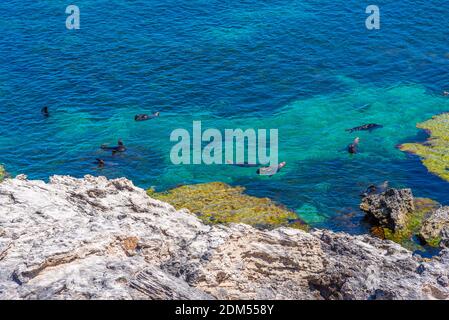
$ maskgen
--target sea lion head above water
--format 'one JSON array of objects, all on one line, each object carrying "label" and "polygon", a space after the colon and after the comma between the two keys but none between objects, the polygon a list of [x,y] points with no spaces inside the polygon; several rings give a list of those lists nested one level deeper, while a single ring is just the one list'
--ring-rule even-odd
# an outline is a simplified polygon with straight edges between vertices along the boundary
[{"label": "sea lion head above water", "polygon": [[41,113],[45,116],[47,117],[49,116],[49,112],[48,107],[44,107],[41,109]]},{"label": "sea lion head above water", "polygon": [[360,141],[360,138],[358,137],[354,139],[353,143],[349,145],[347,149],[349,153],[354,154],[358,153],[357,152],[357,148]]},{"label": "sea lion head above water", "polygon": [[103,159],[97,158],[96,161],[97,166],[98,164],[98,168],[103,168],[105,165],[105,161]]},{"label": "sea lion head above water", "polygon": [[120,140],[119,138],[118,142],[118,146],[113,149],[113,153],[120,152],[125,152],[126,150],[126,148],[121,138]]}]

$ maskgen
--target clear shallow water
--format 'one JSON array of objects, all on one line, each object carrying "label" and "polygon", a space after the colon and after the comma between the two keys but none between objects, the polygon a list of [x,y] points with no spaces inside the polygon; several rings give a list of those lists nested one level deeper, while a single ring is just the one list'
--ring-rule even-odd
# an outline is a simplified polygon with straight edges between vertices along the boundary
[{"label": "clear shallow water", "polygon": [[[401,142],[426,138],[415,127],[416,123],[449,109],[449,100],[441,96],[441,92],[448,89],[449,45],[447,39],[449,4],[434,1],[376,1],[381,9],[381,31],[367,31],[364,25],[366,4],[359,1],[183,1],[158,1],[80,0],[75,2],[81,8],[81,30],[73,32],[65,29],[65,8],[69,3],[54,1],[8,0],[0,4],[0,160],[12,174],[27,173],[31,178],[46,179],[52,174],[126,176],[142,187],[156,186],[160,190],[187,183],[218,181],[245,186],[250,194],[270,197],[296,210],[301,217],[317,226],[358,233],[365,231],[358,209],[359,193],[369,184],[389,180],[394,187],[412,187],[416,196],[430,197],[449,205],[449,184],[428,173],[417,158],[398,151],[395,146]],[[201,120],[204,128],[279,128],[281,159],[289,163],[281,173],[271,178],[255,176],[253,169],[218,166],[175,166],[170,163],[170,132],[177,128],[191,129],[193,120]],[[128,146],[128,153],[112,158],[97,148],[103,143],[113,143],[121,137]],[[348,134],[344,129],[375,121],[386,126],[372,133]],[[353,156],[341,151],[356,135],[361,137],[360,154]],[[141,123],[133,122],[134,114],[161,111],[160,119]],[[102,170],[96,169],[93,160],[99,156],[114,164]],[[52,114],[47,120],[39,114],[42,106],[49,106]]]}]

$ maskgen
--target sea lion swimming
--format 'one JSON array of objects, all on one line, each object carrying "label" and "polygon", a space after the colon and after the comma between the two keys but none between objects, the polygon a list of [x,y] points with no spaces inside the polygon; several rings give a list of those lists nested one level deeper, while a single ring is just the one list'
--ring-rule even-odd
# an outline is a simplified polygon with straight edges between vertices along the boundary
[{"label": "sea lion swimming", "polygon": [[359,151],[357,150],[358,146],[359,142],[360,142],[360,138],[358,137],[357,137],[352,144],[348,145],[347,149],[349,153],[354,154],[355,154]]},{"label": "sea lion swimming", "polygon": [[260,168],[257,170],[257,174],[262,175],[272,176],[279,172],[286,164],[286,162],[281,162],[279,165],[275,166],[264,167]]},{"label": "sea lion swimming", "polygon": [[159,117],[160,113],[161,112],[157,112],[151,115],[145,114],[141,114],[135,115],[135,121],[143,121],[151,119],[158,117]]},{"label": "sea lion swimming", "polygon": [[389,181],[385,181],[381,184],[377,185],[372,185],[368,186],[366,190],[361,195],[361,197],[365,197],[374,194],[380,194],[384,192],[388,189],[389,185]]},{"label": "sea lion swimming", "polygon": [[377,186],[377,188],[378,192],[382,193],[386,191],[389,187],[389,181],[384,181],[383,183]]},{"label": "sea lion swimming", "polygon": [[42,115],[46,117],[50,116],[49,115],[49,112],[48,107],[43,107],[41,110]]},{"label": "sea lion swimming", "polygon": [[104,168],[105,164],[105,161],[99,158],[97,158],[95,163],[98,165],[98,168]]},{"label": "sea lion swimming", "polygon": [[109,150],[113,152],[111,153],[114,154],[118,152],[124,152],[126,151],[126,147],[124,145],[122,140],[120,138],[118,141],[118,145],[114,147],[108,147],[108,145],[106,144],[101,145],[101,149],[105,150]]},{"label": "sea lion swimming", "polygon": [[384,126],[378,124],[370,123],[371,124],[367,124],[360,126],[349,129],[344,130],[347,131],[351,133],[355,131],[370,131],[370,132],[376,129],[384,128],[382,127]]}]

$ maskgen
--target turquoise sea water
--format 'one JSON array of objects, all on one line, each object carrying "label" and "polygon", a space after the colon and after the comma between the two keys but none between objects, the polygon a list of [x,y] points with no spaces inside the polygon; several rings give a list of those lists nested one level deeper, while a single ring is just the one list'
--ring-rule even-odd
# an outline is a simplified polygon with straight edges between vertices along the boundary
[{"label": "turquoise sea water", "polygon": [[[52,174],[126,176],[142,187],[155,186],[159,191],[182,184],[216,181],[245,186],[249,194],[269,197],[297,211],[298,215],[315,226],[357,233],[365,231],[358,208],[359,194],[367,185],[388,180],[394,187],[412,187],[416,196],[430,197],[449,205],[449,184],[427,172],[418,158],[400,152],[394,147],[399,143],[426,139],[425,135],[415,128],[415,124],[440,112],[449,111],[449,100],[440,94],[448,89],[449,47],[449,3],[437,1],[375,1],[381,10],[381,30],[370,31],[365,28],[365,7],[371,3],[363,1],[297,1],[240,1],[188,0],[170,1],[75,0],[81,11],[81,30],[70,31],[65,28],[65,1],[8,0],[0,2],[0,160],[12,174],[25,173],[31,178],[46,179]],[[170,132],[177,128],[191,129],[195,120],[201,120],[204,128],[279,129],[280,161],[287,161],[287,168],[272,178],[256,176],[254,169],[221,166],[175,166],[170,163]],[[103,143],[114,143],[121,137],[129,148],[126,153],[113,157],[98,148]],[[345,129],[373,121],[385,126],[380,131],[349,134]],[[352,157],[342,150],[357,136],[361,137],[360,153]],[[136,124],[134,114],[161,111],[161,118]],[[110,163],[105,169],[97,169],[93,162],[98,156]],[[39,112],[44,105],[50,108],[51,116],[45,119]]]}]

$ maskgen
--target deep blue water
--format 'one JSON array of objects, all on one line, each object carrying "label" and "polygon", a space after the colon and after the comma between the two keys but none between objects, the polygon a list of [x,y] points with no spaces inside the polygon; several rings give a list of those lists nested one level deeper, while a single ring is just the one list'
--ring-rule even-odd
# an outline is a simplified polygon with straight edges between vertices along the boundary
[{"label": "deep blue water", "polygon": [[[179,184],[218,181],[245,186],[250,194],[270,197],[288,206],[313,225],[354,232],[364,231],[358,206],[360,192],[369,184],[389,180],[392,186],[413,188],[415,195],[429,197],[449,205],[448,183],[428,173],[418,158],[404,154],[394,147],[401,142],[424,139],[414,125],[437,113],[449,110],[449,100],[441,96],[441,92],[448,89],[449,51],[449,3],[434,0],[376,1],[381,10],[381,30],[370,31],[365,28],[365,7],[371,3],[363,1],[298,0],[244,1],[185,0],[169,1],[75,0],[81,11],[81,30],[65,29],[65,7],[73,3],[57,0],[7,0],[0,2],[0,160],[12,174],[25,173],[31,178],[46,179],[52,174],[126,176],[140,186],[163,190]],[[252,169],[223,166],[175,166],[170,163],[170,132],[177,128],[191,128],[193,120],[200,120],[208,128],[278,128],[280,137],[280,157],[289,164],[280,174],[270,178],[256,176]],[[385,128],[371,133],[361,133],[361,153],[352,157],[341,151],[356,136],[343,130],[366,122],[380,122]],[[121,137],[129,147],[127,153],[113,157],[98,148],[103,143],[113,143]],[[134,123],[134,114],[161,111],[161,118],[143,123]],[[97,157],[105,158],[110,165],[99,171],[92,162]],[[51,116],[45,119],[39,112],[44,105],[50,108]]]}]

